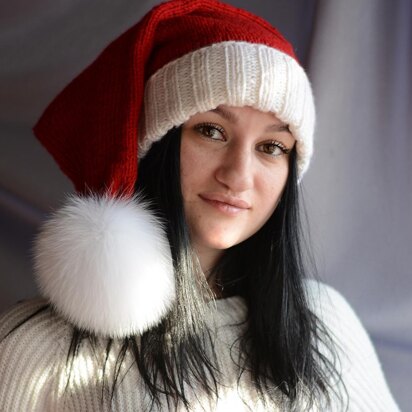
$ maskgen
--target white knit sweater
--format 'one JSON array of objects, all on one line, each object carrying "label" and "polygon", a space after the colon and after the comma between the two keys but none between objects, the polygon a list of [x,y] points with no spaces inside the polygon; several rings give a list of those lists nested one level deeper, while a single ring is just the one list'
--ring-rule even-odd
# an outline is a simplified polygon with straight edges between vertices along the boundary
[{"label": "white knit sweater", "polygon": [[[123,411],[144,411],[148,403],[148,396],[135,367],[130,367],[134,361],[127,355],[123,364],[117,390],[111,405],[108,401],[111,395],[105,392],[103,405],[101,401],[101,366],[104,360],[105,346],[103,340],[94,353],[88,345],[83,345],[74,362],[72,379],[63,397],[67,380],[66,360],[71,336],[71,325],[48,309],[25,323],[0,343],[0,411],[4,412]],[[334,337],[340,360],[340,371],[349,396],[348,411],[383,412],[399,411],[387,385],[375,351],[365,330],[346,300],[332,288],[314,281],[306,281],[311,308],[325,323]],[[281,410],[275,405],[264,407],[253,389],[246,372],[237,384],[238,370],[231,357],[230,348],[240,333],[241,326],[232,326],[246,318],[246,307],[244,301],[237,296],[209,303],[218,310],[211,310],[210,326],[215,333],[214,340],[219,363],[224,375],[224,383],[220,389],[219,401],[207,399],[196,393],[191,394],[194,411],[276,411]],[[15,325],[47,302],[38,299],[18,304],[0,318],[0,339]],[[112,381],[119,344],[115,342],[105,373],[109,386]],[[336,404],[331,410],[339,412],[343,409]],[[166,403],[160,409],[168,410]]]}]

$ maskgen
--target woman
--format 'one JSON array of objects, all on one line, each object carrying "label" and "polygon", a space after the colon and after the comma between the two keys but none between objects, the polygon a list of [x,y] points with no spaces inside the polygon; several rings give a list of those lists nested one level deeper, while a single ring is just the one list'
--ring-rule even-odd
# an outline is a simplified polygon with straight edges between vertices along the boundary
[{"label": "woman", "polygon": [[186,1],[172,0],[153,9],[137,24],[117,39],[51,103],[34,129],[36,135],[73,182],[78,193],[44,225],[36,244],[36,276],[45,299],[21,303],[4,315],[1,322],[0,399],[5,411],[34,411],[247,410],[368,410],[397,411],[369,339],[350,307],[338,293],[316,281],[308,279],[299,237],[298,184],[310,162],[315,113],[309,81],[296,59],[291,45],[270,24],[244,11],[212,0]]}]

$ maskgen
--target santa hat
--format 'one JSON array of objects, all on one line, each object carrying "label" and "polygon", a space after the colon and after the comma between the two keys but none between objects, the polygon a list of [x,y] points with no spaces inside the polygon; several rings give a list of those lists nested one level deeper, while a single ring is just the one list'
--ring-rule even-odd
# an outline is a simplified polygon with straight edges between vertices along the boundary
[{"label": "santa hat", "polygon": [[36,276],[41,290],[58,312],[82,329],[105,336],[120,337],[141,333],[160,322],[175,302],[175,285],[169,245],[163,229],[141,201],[134,197],[138,161],[149,149],[152,143],[162,138],[168,130],[187,121],[193,114],[210,110],[222,104],[233,106],[251,106],[262,111],[274,112],[281,121],[287,123],[296,141],[299,176],[304,173],[311,157],[315,114],[310,84],[290,45],[277,30],[262,19],[240,9],[212,0],[171,0],[154,8],[139,22],[110,44],[95,61],[71,82],[50,104],[34,128],[36,136],[52,155],[62,170],[73,182],[78,193],[44,225],[35,245],[35,260]]}]

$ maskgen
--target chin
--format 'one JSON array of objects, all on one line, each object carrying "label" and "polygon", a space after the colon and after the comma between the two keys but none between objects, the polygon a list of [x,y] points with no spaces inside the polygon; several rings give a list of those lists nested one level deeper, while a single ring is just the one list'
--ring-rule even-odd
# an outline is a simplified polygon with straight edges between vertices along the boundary
[{"label": "chin", "polygon": [[240,243],[246,239],[246,237],[242,238],[238,237],[234,238],[230,238],[219,236],[212,239],[208,239],[203,242],[208,248],[212,249],[221,250],[225,250],[236,245]]}]

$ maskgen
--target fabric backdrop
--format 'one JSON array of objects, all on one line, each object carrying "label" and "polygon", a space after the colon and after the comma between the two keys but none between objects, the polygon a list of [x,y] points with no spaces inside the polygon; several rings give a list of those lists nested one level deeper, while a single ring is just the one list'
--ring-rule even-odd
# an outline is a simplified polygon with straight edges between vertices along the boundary
[{"label": "fabric backdrop", "polygon": [[325,279],[343,293],[353,306],[366,326],[376,346],[392,390],[403,411],[411,410],[412,356],[412,215],[412,2],[408,0],[387,1],[383,0],[325,0],[319,2],[313,39],[309,56],[309,70],[317,103],[318,113],[317,141],[313,164],[304,181],[307,201],[317,252],[318,269]]},{"label": "fabric backdrop", "polygon": [[[283,0],[227,1],[267,18],[291,40],[301,61],[307,68],[313,85],[318,114],[314,160],[302,183],[311,230],[311,244],[315,252],[319,274],[326,282],[336,287],[350,302],[367,328],[376,346],[391,388],[402,409],[406,411],[412,403],[411,387],[412,365],[412,301],[411,297],[412,237],[412,119],[412,32],[412,2],[408,0]],[[0,312],[19,299],[36,295],[31,268],[31,242],[38,227],[47,212],[60,204],[72,187],[31,133],[31,128],[47,104],[59,90],[97,56],[105,45],[135,22],[158,1],[106,0],[37,0],[16,0],[0,3]]]}]

